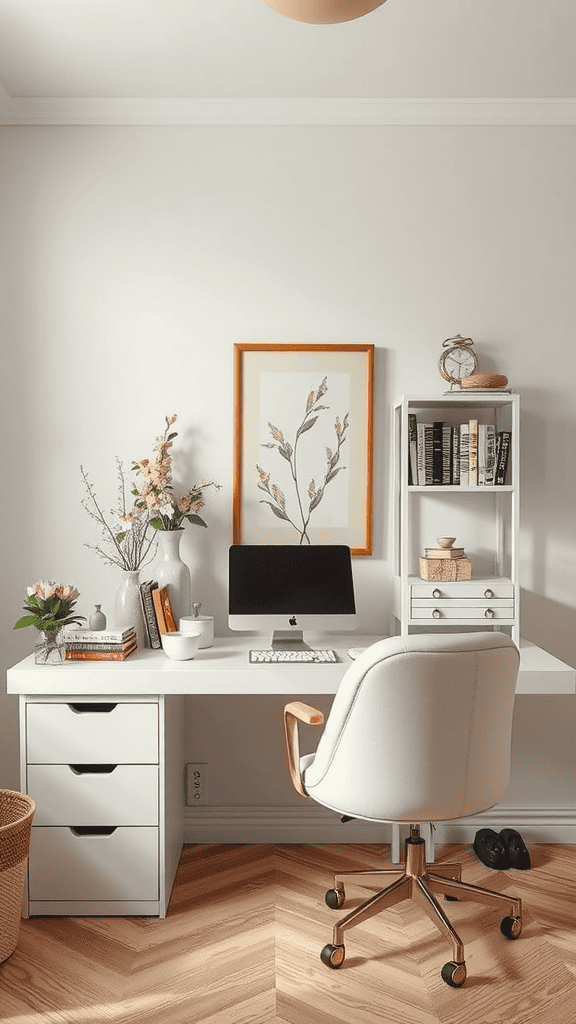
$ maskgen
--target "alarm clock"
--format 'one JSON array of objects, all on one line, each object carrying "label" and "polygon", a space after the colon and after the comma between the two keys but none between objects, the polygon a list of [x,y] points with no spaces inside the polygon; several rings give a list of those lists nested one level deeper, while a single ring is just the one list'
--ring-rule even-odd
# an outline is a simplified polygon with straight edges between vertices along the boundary
[{"label": "alarm clock", "polygon": [[443,346],[446,350],[441,354],[438,365],[441,376],[452,385],[461,385],[463,378],[468,377],[474,373],[478,365],[477,357],[472,347],[473,342],[471,338],[464,338],[460,335],[444,340]]}]

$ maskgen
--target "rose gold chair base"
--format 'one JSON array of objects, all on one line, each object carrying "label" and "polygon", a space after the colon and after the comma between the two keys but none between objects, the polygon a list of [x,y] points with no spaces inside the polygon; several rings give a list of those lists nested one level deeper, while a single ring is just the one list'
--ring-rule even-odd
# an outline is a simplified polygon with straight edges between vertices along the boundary
[{"label": "rose gold chair base", "polygon": [[466,979],[466,970],[463,944],[436,897],[441,896],[458,900],[468,900],[494,907],[499,906],[508,912],[501,923],[501,930],[506,937],[514,939],[520,935],[522,924],[522,907],[520,899],[461,881],[461,866],[457,864],[430,865],[430,871],[425,863],[425,844],[419,833],[419,825],[412,825],[410,838],[405,842],[405,864],[396,868],[365,871],[348,871],[334,874],[334,888],[326,893],[326,903],[333,909],[339,909],[345,901],[344,880],[373,883],[384,877],[396,876],[395,880],[340,920],[334,927],[332,944],[323,948],[321,955],[322,961],[332,968],[340,967],[345,956],[343,936],[347,929],[406,899],[414,899],[452,944],[453,959],[442,968],[442,978],[453,987],[460,987]]}]

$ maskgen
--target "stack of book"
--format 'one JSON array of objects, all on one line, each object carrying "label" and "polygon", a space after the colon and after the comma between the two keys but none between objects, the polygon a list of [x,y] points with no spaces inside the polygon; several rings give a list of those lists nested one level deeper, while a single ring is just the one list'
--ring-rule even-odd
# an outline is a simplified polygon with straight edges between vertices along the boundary
[{"label": "stack of book", "polygon": [[424,486],[453,485],[468,486],[505,485],[511,437],[511,431],[506,430],[496,431],[494,424],[480,424],[476,418],[460,424],[453,424],[442,421],[426,422],[417,421],[416,414],[410,412],[408,419],[409,462],[408,467],[409,484]]},{"label": "stack of book", "polygon": [[66,648],[65,655],[66,660],[80,660],[124,661],[132,655],[137,648],[136,632],[134,626],[123,629],[107,629],[100,631],[94,631],[87,629],[64,629],[63,634],[63,640]]}]

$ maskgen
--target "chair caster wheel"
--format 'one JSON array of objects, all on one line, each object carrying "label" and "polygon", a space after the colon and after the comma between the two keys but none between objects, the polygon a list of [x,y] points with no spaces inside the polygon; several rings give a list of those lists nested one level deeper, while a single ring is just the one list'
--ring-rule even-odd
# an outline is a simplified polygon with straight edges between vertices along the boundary
[{"label": "chair caster wheel", "polygon": [[459,963],[452,961],[445,964],[441,970],[441,977],[447,984],[453,987],[460,987],[464,984],[467,975],[465,962]]},{"label": "chair caster wheel", "polygon": [[500,930],[504,936],[511,940],[516,939],[520,936],[522,929],[522,922],[520,918],[515,918],[507,916],[502,919],[500,926]]},{"label": "chair caster wheel", "polygon": [[344,889],[340,890],[330,889],[325,893],[325,904],[331,909],[337,910],[344,904],[345,898],[345,893]]},{"label": "chair caster wheel", "polygon": [[345,956],[345,949],[343,945],[336,946],[328,943],[322,950],[320,954],[320,958],[325,965],[333,969],[339,968],[343,963]]}]

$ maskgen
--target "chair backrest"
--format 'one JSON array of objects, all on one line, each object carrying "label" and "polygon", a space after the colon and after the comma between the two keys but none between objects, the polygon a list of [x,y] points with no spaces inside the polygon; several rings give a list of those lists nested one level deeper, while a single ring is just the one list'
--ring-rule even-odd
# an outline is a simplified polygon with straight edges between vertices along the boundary
[{"label": "chair backrest", "polygon": [[304,758],[303,783],[308,794],[320,803],[353,816],[373,820],[414,822],[452,819],[479,812],[496,804],[505,794],[509,781],[513,703],[519,663],[519,650],[508,636],[499,632],[417,635],[390,638],[376,643],[359,656],[346,673],[336,695],[314,758]]}]

